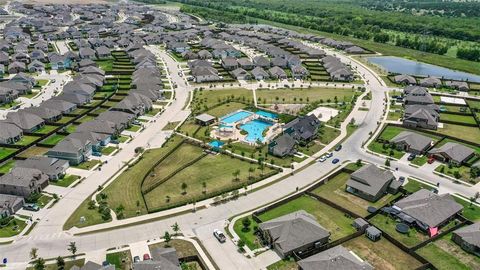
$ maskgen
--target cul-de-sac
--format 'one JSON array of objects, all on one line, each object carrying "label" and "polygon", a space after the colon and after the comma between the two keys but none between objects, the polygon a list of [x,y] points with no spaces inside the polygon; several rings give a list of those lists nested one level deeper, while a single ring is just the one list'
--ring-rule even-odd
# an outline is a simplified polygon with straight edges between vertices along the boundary
[{"label": "cul-de-sac", "polygon": [[0,0],[0,269],[45,270],[456,270],[480,270],[480,1],[431,0]]}]

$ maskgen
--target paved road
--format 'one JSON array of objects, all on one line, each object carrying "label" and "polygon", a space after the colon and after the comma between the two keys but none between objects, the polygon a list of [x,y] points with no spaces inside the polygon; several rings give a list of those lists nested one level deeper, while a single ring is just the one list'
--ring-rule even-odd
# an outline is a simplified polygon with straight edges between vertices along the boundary
[{"label": "paved road", "polygon": [[[71,212],[103,182],[118,169],[118,165],[123,161],[133,157],[133,151],[135,147],[144,145],[146,141],[155,136],[162,127],[179,113],[185,113],[180,109],[184,106],[189,88],[177,73],[177,65],[166,53],[159,51],[154,52],[164,58],[168,69],[172,71],[172,80],[176,82],[178,86],[175,102],[157,120],[154,124],[150,126],[117,155],[114,162],[110,162],[103,168],[101,173],[94,173],[88,180],[74,189],[60,203],[61,207],[56,206],[29,236],[10,245],[0,247],[0,254],[14,262],[23,262],[28,260],[28,252],[33,247],[39,248],[39,255],[47,258],[62,255],[69,255],[66,246],[71,241],[77,242],[79,252],[84,252],[108,248],[155,238],[163,235],[166,230],[170,231],[173,223],[177,222],[184,233],[189,236],[197,236],[205,245],[208,251],[221,269],[257,269],[265,266],[275,259],[269,255],[249,260],[234,252],[235,248],[231,242],[222,246],[213,241],[211,233],[214,228],[222,228],[229,217],[249,211],[295,192],[297,187],[307,186],[338,167],[329,161],[322,163],[316,163],[299,172],[294,174],[280,182],[271,185],[257,192],[253,192],[234,201],[195,212],[148,223],[114,230],[77,236],[73,236],[61,231],[61,227]],[[343,161],[348,159],[354,161],[359,158],[379,164],[385,163],[382,158],[366,154],[361,147],[361,143],[368,140],[370,132],[374,132],[377,127],[377,121],[381,120],[383,112],[384,93],[387,89],[372,71],[358,63],[352,61],[352,65],[369,82],[367,87],[372,93],[372,106],[367,113],[355,119],[359,126],[356,132],[343,143],[343,150],[334,154]],[[441,192],[446,191],[467,194],[471,194],[472,190],[463,186],[453,184],[445,179],[436,179],[434,175],[403,164],[397,164],[402,173],[441,182]],[[341,56],[342,61],[350,62],[348,58]],[[392,162],[392,166],[397,166],[396,162]]]}]

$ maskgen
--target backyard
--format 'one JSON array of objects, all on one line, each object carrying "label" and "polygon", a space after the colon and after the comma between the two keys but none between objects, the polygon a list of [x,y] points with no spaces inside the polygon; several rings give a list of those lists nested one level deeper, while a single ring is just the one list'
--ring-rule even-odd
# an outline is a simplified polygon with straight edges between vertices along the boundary
[{"label": "backyard", "polygon": [[27,224],[23,221],[17,218],[12,218],[9,222],[5,227],[0,228],[0,238],[4,238],[11,237],[17,235],[21,232],[23,231]]},{"label": "backyard", "polygon": [[414,228],[410,228],[406,234],[402,234],[396,231],[396,226],[397,222],[393,218],[380,214],[378,214],[369,220],[374,226],[376,226],[403,244],[408,247],[413,247],[427,240],[428,240],[428,236],[422,232],[418,231]]},{"label": "backyard", "polygon": [[51,145],[55,145],[64,139],[65,137],[64,135],[54,134],[41,141],[42,144]]},{"label": "backyard", "polygon": [[115,265],[115,269],[122,270],[130,270],[131,268],[132,262],[133,262],[130,250],[125,250],[127,251],[121,251],[113,253],[110,253],[106,254],[106,260],[109,264],[114,265]]},{"label": "backyard", "polygon": [[457,138],[461,138],[464,140],[476,143],[480,137],[480,129],[477,127],[472,127],[460,125],[450,124],[443,123],[443,128],[439,128],[436,132],[440,134],[448,135]]}]

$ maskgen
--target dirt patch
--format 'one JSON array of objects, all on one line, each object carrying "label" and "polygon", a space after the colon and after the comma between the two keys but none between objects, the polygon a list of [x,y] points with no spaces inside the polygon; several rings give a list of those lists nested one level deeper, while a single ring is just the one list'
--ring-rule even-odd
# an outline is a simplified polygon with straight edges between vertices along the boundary
[{"label": "dirt patch", "polygon": [[279,113],[296,114],[306,106],[306,104],[275,104],[270,106],[269,105],[268,109]]}]

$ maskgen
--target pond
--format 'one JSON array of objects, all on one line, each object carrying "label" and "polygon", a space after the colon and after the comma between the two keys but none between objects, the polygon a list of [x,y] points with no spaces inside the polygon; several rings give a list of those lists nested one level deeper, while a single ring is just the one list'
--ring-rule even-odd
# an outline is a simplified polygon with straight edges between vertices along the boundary
[{"label": "pond", "polygon": [[480,76],[478,75],[458,71],[438,66],[415,61],[402,58],[398,57],[388,56],[377,56],[373,57],[368,57],[367,60],[372,63],[380,66],[389,72],[394,73],[423,76],[432,76],[446,79],[459,80],[467,80],[473,82],[480,82]]}]

